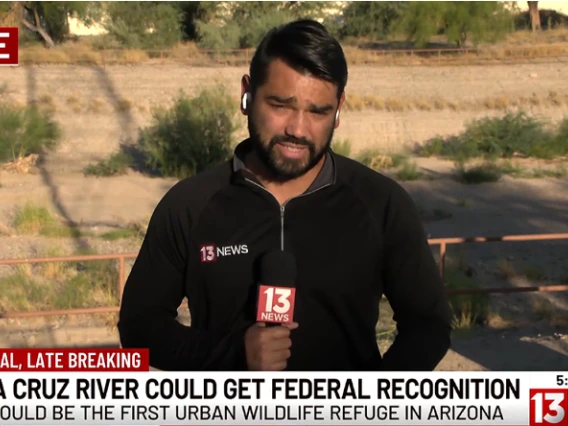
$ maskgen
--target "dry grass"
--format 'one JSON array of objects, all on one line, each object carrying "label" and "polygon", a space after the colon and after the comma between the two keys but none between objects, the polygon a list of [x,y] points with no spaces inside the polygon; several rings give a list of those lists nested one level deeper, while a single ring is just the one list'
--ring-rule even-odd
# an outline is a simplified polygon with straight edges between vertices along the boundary
[{"label": "dry grass", "polygon": [[6,163],[0,164],[0,169],[13,173],[20,174],[27,174],[36,169],[36,165],[39,158],[39,154],[31,154],[27,156],[19,158],[15,160]]},{"label": "dry grass", "polygon": [[65,309],[106,306],[116,306],[118,302],[118,269],[115,261],[102,261],[76,262],[63,262],[44,264],[23,264],[12,267],[10,273],[0,277],[0,311],[7,312],[16,312],[58,309]]},{"label": "dry grass", "polygon": [[0,223],[0,236],[13,236],[14,234],[14,230],[6,225],[2,223]]},{"label": "dry grass", "polygon": [[529,30],[521,31],[517,31],[509,34],[503,44],[511,46],[528,45],[538,45],[560,43],[564,43],[568,42],[568,28],[562,28],[560,27],[553,30],[545,31],[533,32]]},{"label": "dry grass", "polygon": [[420,98],[416,99],[387,98],[383,98],[375,96],[362,96],[356,93],[351,94],[347,94],[344,106],[346,111],[360,111],[367,109],[390,112],[414,111],[441,111],[445,110],[456,111],[504,111],[510,109],[520,109],[524,107],[548,106],[553,107],[568,106],[568,92],[564,93],[560,93],[556,91],[551,91],[547,94],[534,94],[531,96],[521,96],[513,97],[501,95],[474,100],[463,100],[457,102],[437,96],[425,99]]},{"label": "dry grass", "polygon": [[[504,112],[521,110],[536,107],[545,107],[558,108],[568,106],[568,90],[560,88],[555,90],[536,92],[531,95],[498,94],[471,99],[452,99],[451,94],[447,97],[439,95],[425,95],[416,97],[411,94],[403,96],[383,96],[369,95],[348,91],[343,108],[347,111],[360,111],[367,110],[397,113],[410,111],[427,112],[439,112],[443,111],[462,112],[473,112],[477,113],[489,111]],[[57,111],[74,114],[113,114],[117,112],[137,111],[143,113],[148,113],[147,99],[129,99],[124,97],[115,102],[105,101],[102,96],[95,97],[74,94],[60,97],[47,93],[39,93],[34,101],[39,107],[50,112]],[[238,101],[238,95],[234,99]]]},{"label": "dry grass", "polygon": [[[521,61],[542,57],[555,57],[568,54],[568,38],[566,29],[557,29],[534,34],[522,31],[514,33],[504,42],[458,53],[453,49],[433,50],[426,52],[415,50],[388,50],[364,49],[346,44],[344,48],[347,59],[351,65],[364,64],[399,65],[438,65],[442,64],[455,65],[497,61]],[[254,49],[215,51],[201,50],[193,43],[183,43],[170,49],[158,50],[114,49],[101,49],[96,44],[96,38],[85,38],[76,42],[70,42],[49,50],[39,45],[21,46],[20,51],[20,60],[23,65],[38,64],[136,64],[151,61],[181,62],[192,65],[211,65],[230,66],[249,63]]]},{"label": "dry grass", "polygon": [[141,242],[146,233],[148,220],[139,222],[129,222],[114,230],[100,234],[96,234],[88,230],[82,230],[77,227],[66,224],[49,209],[43,206],[39,206],[31,202],[15,207],[12,216],[11,226],[0,225],[0,235],[28,235],[58,238],[95,237],[108,241],[113,241],[121,239],[134,239]]}]

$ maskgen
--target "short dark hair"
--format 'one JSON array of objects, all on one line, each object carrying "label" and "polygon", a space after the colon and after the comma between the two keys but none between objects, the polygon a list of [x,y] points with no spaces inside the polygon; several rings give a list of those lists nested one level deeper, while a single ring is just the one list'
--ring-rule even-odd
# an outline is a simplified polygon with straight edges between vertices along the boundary
[{"label": "short dark hair", "polygon": [[307,19],[294,21],[272,29],[264,37],[257,48],[250,65],[251,88],[253,92],[266,81],[268,68],[271,62],[276,59],[280,59],[298,72],[307,73],[336,85],[338,89],[338,98],[340,97],[347,83],[348,72],[347,65],[343,50],[340,44],[327,30],[323,25],[316,21]]}]

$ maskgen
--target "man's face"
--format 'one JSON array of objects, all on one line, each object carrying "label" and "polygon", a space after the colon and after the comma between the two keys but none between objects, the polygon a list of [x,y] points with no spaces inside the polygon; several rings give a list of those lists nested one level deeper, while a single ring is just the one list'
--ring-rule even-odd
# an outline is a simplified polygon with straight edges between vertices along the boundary
[{"label": "man's face", "polygon": [[319,163],[325,154],[331,142],[335,126],[335,114],[338,106],[337,86],[313,77],[299,73],[280,60],[275,60],[270,65],[266,82],[255,93],[248,122],[251,141],[258,155],[277,180],[287,180],[301,176]]}]

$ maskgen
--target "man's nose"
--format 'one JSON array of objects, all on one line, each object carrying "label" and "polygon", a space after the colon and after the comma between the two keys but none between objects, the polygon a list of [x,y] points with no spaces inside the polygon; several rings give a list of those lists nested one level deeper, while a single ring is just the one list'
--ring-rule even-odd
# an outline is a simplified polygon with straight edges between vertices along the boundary
[{"label": "man's nose", "polygon": [[296,137],[297,138],[303,138],[307,137],[308,133],[307,129],[308,127],[308,123],[305,114],[301,111],[293,110],[289,116],[287,124],[286,131],[287,135]]}]

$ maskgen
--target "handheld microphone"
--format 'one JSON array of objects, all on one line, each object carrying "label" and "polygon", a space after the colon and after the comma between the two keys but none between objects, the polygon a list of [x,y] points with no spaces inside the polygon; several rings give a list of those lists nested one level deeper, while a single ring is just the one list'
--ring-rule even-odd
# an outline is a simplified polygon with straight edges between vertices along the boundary
[{"label": "handheld microphone", "polygon": [[277,250],[267,252],[262,258],[260,265],[260,281],[257,298],[257,321],[261,322],[265,322],[269,325],[287,324],[293,322],[293,317],[295,301],[295,294],[296,290],[295,285],[297,270],[295,257],[291,253]]}]

